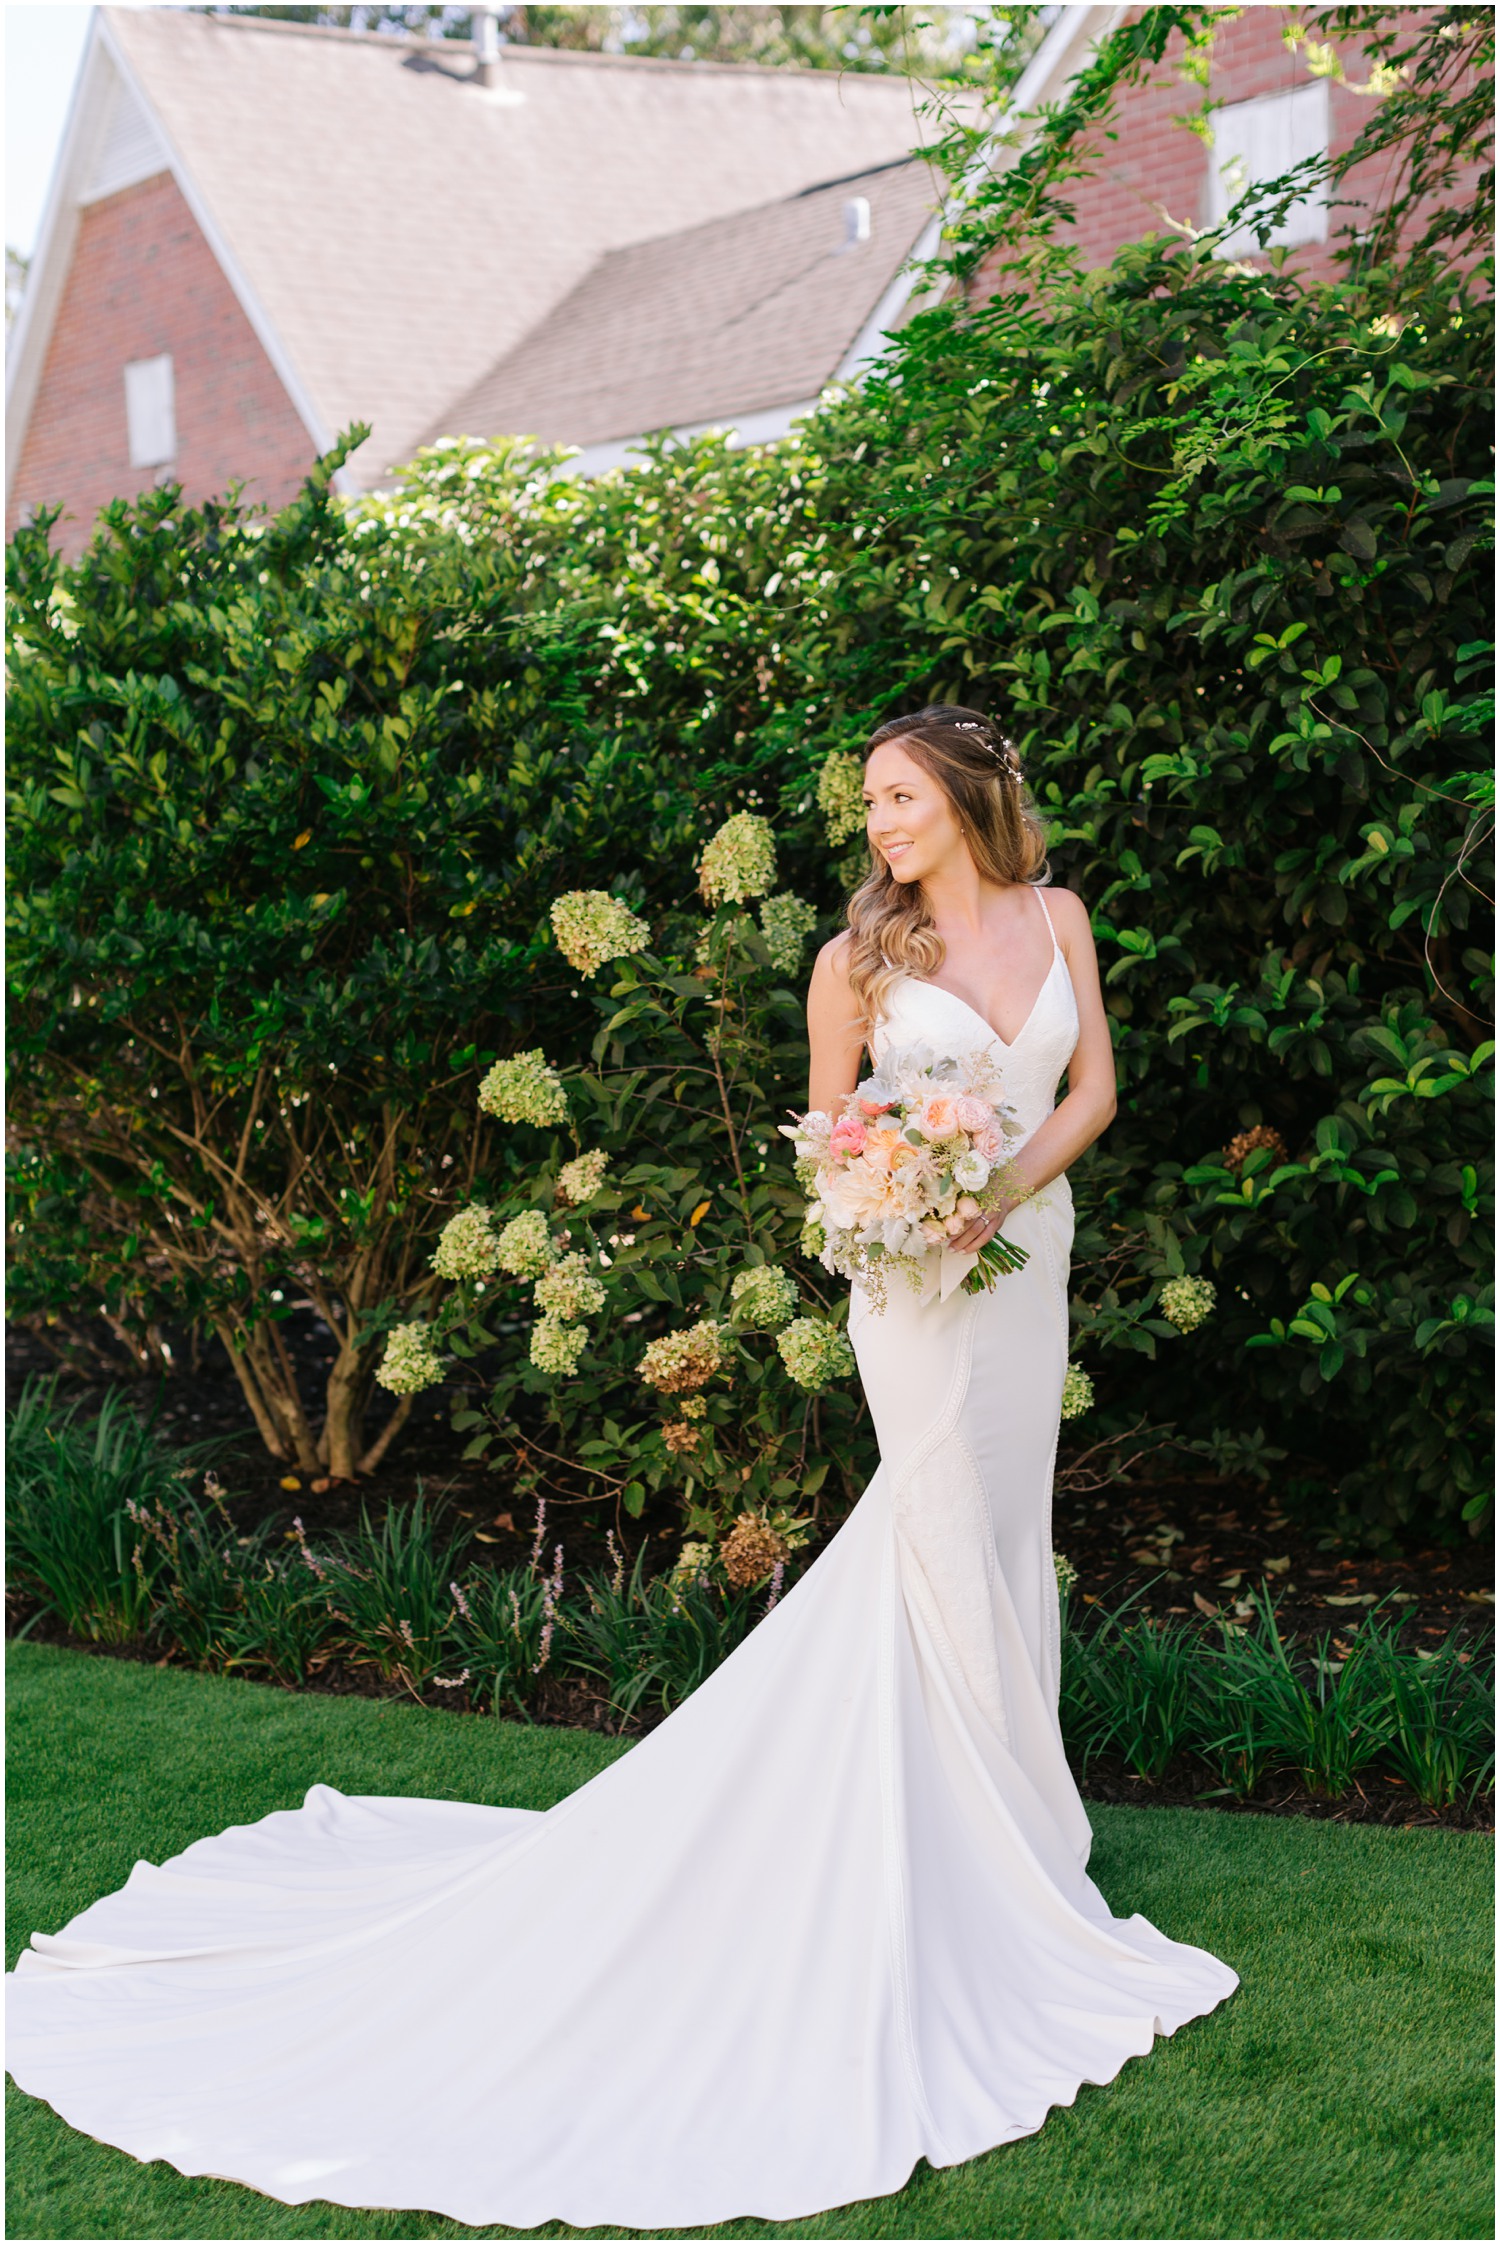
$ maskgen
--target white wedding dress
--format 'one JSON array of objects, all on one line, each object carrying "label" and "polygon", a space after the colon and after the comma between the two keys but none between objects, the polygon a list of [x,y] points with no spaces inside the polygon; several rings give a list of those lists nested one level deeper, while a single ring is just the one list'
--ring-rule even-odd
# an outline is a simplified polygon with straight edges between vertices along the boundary
[{"label": "white wedding dress", "polygon": [[[1230,1967],[1135,1915],[1117,1920],[1085,1871],[1092,1835],[1058,1731],[1059,1609],[1051,1552],[1050,1495],[1066,1355],[1071,1193],[1059,1178],[1006,1225],[1031,1260],[978,1297],[957,1285],[973,1259],[934,1252],[925,1299],[896,1282],[881,1313],[857,1290],[850,1326],[883,1460],[859,1504],[814,1564],[735,1653],[671,1718],[547,1814],[310,1788],[303,1805],[199,1841],[32,1943],[9,1982],[9,2066],[18,2084],[95,2138],[188,2173],[233,2179],[282,2201],[430,2211],[472,2225],[622,2225],[652,2232],[746,2216],[782,2221],[900,2189],[920,2158],[945,2167],[1040,2129],[1048,2112],[1221,2002],[1239,1983]],[[1023,1030],[1000,1054],[1028,1133],[1048,1115],[1078,1034],[1075,994],[1056,938],[1051,968]],[[922,1040],[955,1054],[994,1036],[964,1001],[910,978],[898,985],[877,1049]]]}]

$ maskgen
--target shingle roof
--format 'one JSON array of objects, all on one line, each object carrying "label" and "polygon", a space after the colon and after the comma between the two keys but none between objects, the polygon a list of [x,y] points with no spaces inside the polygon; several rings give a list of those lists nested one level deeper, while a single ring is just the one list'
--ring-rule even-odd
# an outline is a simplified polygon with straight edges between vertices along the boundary
[{"label": "shingle roof", "polygon": [[[941,184],[925,161],[911,158],[805,190],[799,194],[607,254],[564,300],[478,383],[449,408],[427,436],[523,434],[578,445],[735,416],[814,397],[833,375],[942,198]],[[858,197],[869,204],[869,237],[846,247],[845,205]]]},{"label": "shingle roof", "polygon": [[902,156],[922,138],[907,82],[877,75],[710,65],[507,45],[495,91],[473,82],[470,50],[261,18],[197,14],[178,7],[109,8],[108,25],[330,430],[360,417],[375,429],[356,466],[366,482],[409,455],[448,402],[465,394],[578,284],[603,253],[790,193],[824,178]]}]

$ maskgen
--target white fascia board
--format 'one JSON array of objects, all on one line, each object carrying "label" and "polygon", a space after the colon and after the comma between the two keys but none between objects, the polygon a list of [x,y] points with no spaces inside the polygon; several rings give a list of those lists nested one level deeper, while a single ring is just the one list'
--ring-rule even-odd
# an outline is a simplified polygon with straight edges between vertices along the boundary
[{"label": "white fascia board", "polygon": [[6,353],[6,475],[8,484],[19,464],[27,428],[77,236],[83,166],[103,126],[111,91],[110,67],[103,54],[101,19],[94,9],[46,195],[38,238]]},{"label": "white fascia board", "polygon": [[[169,155],[171,174],[285,391],[308,432],[317,453],[330,449],[333,439],[304,380],[259,299],[211,209],[108,25],[96,12],[103,42],[122,80],[151,117]],[[360,489],[359,478],[346,465],[335,474],[335,488],[350,494]]]},{"label": "white fascia board", "polygon": [[[1015,154],[991,141],[982,146],[963,179],[925,226],[900,271],[889,284],[837,368],[833,380],[842,384],[856,378],[859,371],[882,357],[913,296],[927,292],[936,278],[928,269],[938,253],[945,229],[955,220],[973,184],[986,173],[1009,164]],[[1023,72],[1008,103],[1008,114],[1021,118],[1056,96],[1077,72],[1089,52],[1118,25],[1128,10],[1122,5],[1065,5]]]},{"label": "white fascia board", "polygon": [[644,460],[639,450],[651,436],[667,435],[674,440],[687,440],[719,429],[727,433],[732,448],[775,441],[791,434],[795,422],[816,411],[821,399],[818,395],[737,417],[720,416],[700,422],[675,426],[664,432],[644,432],[583,447],[554,471],[557,475],[589,477],[615,467],[642,465]]}]

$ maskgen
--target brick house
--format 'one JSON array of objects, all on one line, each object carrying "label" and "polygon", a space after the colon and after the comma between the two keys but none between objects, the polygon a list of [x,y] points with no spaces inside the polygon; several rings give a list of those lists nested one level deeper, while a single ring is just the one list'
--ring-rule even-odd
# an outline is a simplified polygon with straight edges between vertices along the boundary
[{"label": "brick house", "polygon": [[[1294,24],[1318,39],[1318,7],[1259,4],[1225,10],[1212,44],[1206,88],[1184,78],[1185,40],[1174,32],[1160,65],[1123,98],[1115,137],[1084,142],[1093,162],[1092,176],[1065,190],[1075,212],[1075,242],[1085,264],[1104,264],[1125,241],[1219,223],[1246,186],[1279,176],[1305,157],[1346,153],[1370,118],[1371,96],[1313,72],[1306,55],[1284,37]],[[1342,183],[1337,211],[1317,195],[1295,205],[1272,243],[1284,247],[1297,270],[1320,277],[1333,274],[1332,238],[1359,223],[1359,205],[1378,206],[1390,185],[1383,166],[1359,165]],[[1017,92],[1021,110],[1055,102],[1086,53],[1111,31],[1148,13],[1138,5],[1062,7]],[[1260,259],[1254,236],[1237,230],[1221,244],[1225,256]],[[1184,121],[1206,98],[1213,104],[1212,147]],[[1346,77],[1357,85],[1369,77],[1359,50],[1340,50]],[[1391,12],[1409,20],[1438,11],[1400,5]]]},{"label": "brick house", "polygon": [[[904,80],[511,47],[498,51],[483,18],[477,48],[162,7],[98,8],[7,369],[7,533],[29,509],[63,501],[62,546],[76,552],[103,501],[174,477],[195,500],[243,479],[253,500],[281,504],[339,428],[366,419],[374,432],[340,477],[351,491],[389,481],[393,466],[442,434],[526,434],[579,447],[584,472],[624,459],[644,431],[731,426],[743,442],[782,435],[831,382],[851,380],[920,297],[945,205]],[[1094,176],[1070,189],[1082,253],[1097,262],[1140,234],[1212,224],[1245,180],[1276,175],[1302,154],[1347,147],[1369,114],[1366,98],[1312,73],[1282,33],[1308,11],[1263,4],[1226,13],[1211,54],[1214,147],[1182,121],[1203,95],[1180,77],[1181,41],[1123,105],[1118,139],[1099,142]],[[1099,39],[1140,9],[1075,4],[1056,8],[1014,98],[1021,117],[1057,103]],[[1309,270],[1327,270],[1330,214],[1315,197],[1293,211],[1282,239]]]},{"label": "brick house", "polygon": [[[340,428],[367,419],[374,432],[340,479],[349,490],[376,485],[611,252],[907,158],[918,135],[907,82],[865,74],[720,66],[515,46],[497,50],[165,7],[97,8],[7,365],[7,531],[37,505],[64,502],[63,546],[76,552],[101,504],[172,476],[194,500],[243,478],[253,500],[282,503]],[[861,329],[937,195],[933,185],[902,242],[887,231],[875,257],[829,258],[830,270],[862,268],[863,290],[843,288],[852,326]]]}]

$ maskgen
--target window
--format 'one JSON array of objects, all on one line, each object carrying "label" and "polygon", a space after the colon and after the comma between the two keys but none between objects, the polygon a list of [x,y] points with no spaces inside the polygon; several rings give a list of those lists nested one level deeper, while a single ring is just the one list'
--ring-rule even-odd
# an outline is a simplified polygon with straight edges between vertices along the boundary
[{"label": "window", "polygon": [[159,467],[174,461],[177,449],[173,360],[169,353],[125,364],[124,376],[130,464],[134,467]]},{"label": "window", "polygon": [[[1318,80],[1287,92],[1222,106],[1212,113],[1214,143],[1209,156],[1209,221],[1217,225],[1249,186],[1278,177],[1301,161],[1327,152],[1329,135],[1328,81]],[[1284,222],[1269,233],[1268,246],[1291,246],[1327,238],[1326,192],[1321,186],[1289,207]],[[1255,230],[1243,226],[1221,240],[1218,253],[1232,258],[1255,252],[1258,246]]]}]

